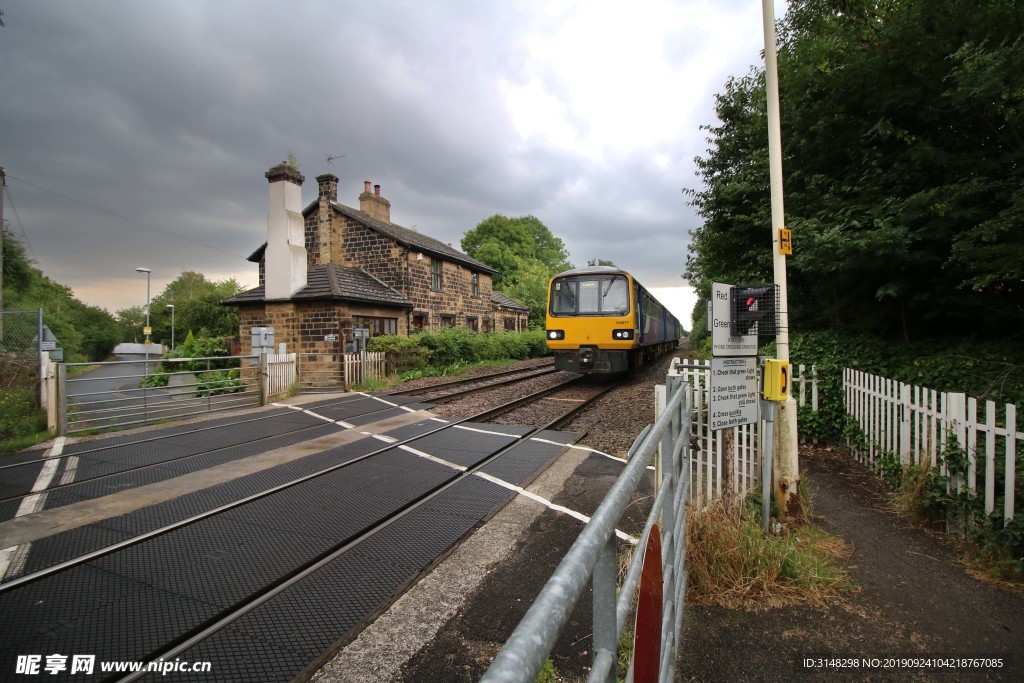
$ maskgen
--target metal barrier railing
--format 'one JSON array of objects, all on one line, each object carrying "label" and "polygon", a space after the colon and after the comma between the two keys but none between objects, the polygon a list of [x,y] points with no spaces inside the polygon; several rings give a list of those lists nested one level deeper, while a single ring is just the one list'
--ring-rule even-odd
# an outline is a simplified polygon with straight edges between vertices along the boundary
[{"label": "metal barrier railing", "polygon": [[[217,356],[217,357],[116,361],[101,363],[74,363],[60,364],[58,372],[58,435],[132,427],[224,410],[260,405],[262,389],[259,356]],[[95,367],[94,371],[78,376],[69,376],[68,368]],[[147,376],[163,386],[149,386],[141,380]],[[161,369],[162,365],[190,369],[169,371]]]},{"label": "metal barrier railing", "polygon": [[[667,403],[657,421],[636,440],[626,467],[481,680],[485,683],[506,682],[534,683],[558,637],[591,577],[593,577],[593,661],[588,681],[610,683],[616,680],[617,647],[641,580],[644,550],[660,519],[661,527],[661,583],[647,588],[661,591],[661,622],[656,631],[661,635],[655,669],[661,682],[674,679],[685,593],[685,527],[689,482],[692,393],[683,376],[669,375],[666,380]],[[622,587],[617,586],[616,526],[659,448],[658,493]],[[626,680],[633,680],[636,650]]]}]

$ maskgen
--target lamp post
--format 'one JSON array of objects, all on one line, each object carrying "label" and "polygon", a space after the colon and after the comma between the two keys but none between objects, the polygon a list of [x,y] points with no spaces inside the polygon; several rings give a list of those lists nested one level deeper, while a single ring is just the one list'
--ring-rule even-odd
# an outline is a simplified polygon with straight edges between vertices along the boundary
[{"label": "lamp post", "polygon": [[150,285],[151,269],[143,267],[137,267],[136,272],[145,273],[147,278],[147,295],[145,337],[145,370],[143,386],[143,398],[144,420],[148,420],[148,407],[147,394],[145,380],[148,376],[149,365],[150,337],[151,330],[150,323]]},{"label": "lamp post", "polygon": [[172,341],[172,351],[176,350],[175,349],[175,308],[174,304],[167,304],[166,307],[170,308],[172,317],[171,325]]},{"label": "lamp post", "polygon": [[143,267],[137,267],[136,272],[145,273],[147,278],[147,292],[146,315],[146,325],[144,330],[146,338],[146,352],[147,360],[148,362],[149,348],[149,339],[151,330],[150,325],[150,287],[151,269]]}]

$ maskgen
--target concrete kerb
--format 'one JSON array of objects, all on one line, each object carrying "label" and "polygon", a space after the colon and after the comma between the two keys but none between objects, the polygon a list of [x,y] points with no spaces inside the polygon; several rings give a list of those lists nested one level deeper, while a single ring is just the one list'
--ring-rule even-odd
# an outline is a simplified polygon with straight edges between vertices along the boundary
[{"label": "concrete kerb", "polygon": [[[519,495],[467,539],[429,574],[396,601],[391,607],[360,633],[358,637],[316,673],[311,680],[317,683],[341,683],[347,681],[397,681],[402,666],[430,641],[450,618],[455,615],[493,567],[507,558],[522,535],[546,508]],[[527,489],[550,500],[558,494],[578,466],[589,456],[589,452],[570,448],[561,455]]]}]

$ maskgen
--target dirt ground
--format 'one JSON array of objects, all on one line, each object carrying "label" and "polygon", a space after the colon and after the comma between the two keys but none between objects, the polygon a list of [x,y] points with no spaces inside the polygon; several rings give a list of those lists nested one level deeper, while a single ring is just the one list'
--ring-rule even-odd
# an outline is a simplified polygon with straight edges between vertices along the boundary
[{"label": "dirt ground", "polygon": [[[811,488],[814,523],[849,543],[852,552],[847,564],[855,589],[826,607],[794,606],[763,610],[733,610],[717,607],[689,606],[685,615],[677,681],[757,681],[812,680],[1007,681],[1024,679],[1024,597],[974,578],[959,561],[959,549],[945,535],[919,528],[892,512],[886,488],[879,478],[861,465],[827,448],[801,447],[802,485]],[[436,636],[401,668],[402,681],[460,682],[478,680],[578,534],[580,524],[546,510],[519,539],[510,560],[494,567],[457,613],[441,627]],[[665,375],[660,363],[628,387],[629,410],[613,404],[583,415],[578,426],[591,430],[583,443],[622,453],[649,417],[649,385]],[[559,680],[585,680],[590,660],[590,593],[584,596],[551,655]],[[581,463],[554,502],[590,514],[621,471],[620,464],[593,455]],[[997,658],[1000,666],[981,669],[899,668],[900,659],[925,656],[946,659],[953,655]],[[640,493],[630,520],[621,526],[630,532],[640,523],[649,489]],[[807,669],[807,661],[860,666]]]}]

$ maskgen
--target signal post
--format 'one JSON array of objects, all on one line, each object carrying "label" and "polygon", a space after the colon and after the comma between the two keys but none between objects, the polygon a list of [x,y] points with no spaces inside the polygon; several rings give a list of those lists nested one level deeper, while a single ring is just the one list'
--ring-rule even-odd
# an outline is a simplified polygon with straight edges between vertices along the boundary
[{"label": "signal post", "polygon": [[[791,232],[785,229],[784,213],[780,111],[777,54],[773,0],[762,0],[762,12],[766,69],[766,85],[769,145],[771,212],[771,226],[774,282],[778,289],[779,314],[776,344],[778,360],[789,363],[788,295],[786,267],[786,255],[792,252]],[[799,483],[797,408],[795,400],[789,396],[775,403],[776,407],[774,438],[774,496],[782,519],[789,519],[799,513],[798,487]]]}]

